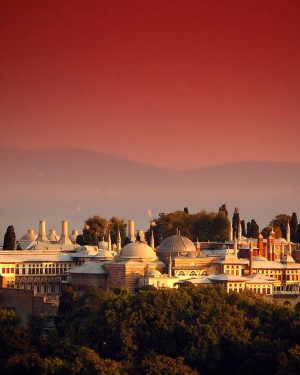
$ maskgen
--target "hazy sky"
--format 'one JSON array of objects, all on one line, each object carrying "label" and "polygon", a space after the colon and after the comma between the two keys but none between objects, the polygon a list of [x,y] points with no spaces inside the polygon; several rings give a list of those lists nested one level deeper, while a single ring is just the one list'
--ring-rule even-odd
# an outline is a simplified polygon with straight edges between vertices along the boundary
[{"label": "hazy sky", "polygon": [[25,0],[3,0],[0,4],[0,111],[1,145],[30,148],[57,147],[78,147],[122,155],[131,159],[160,166],[187,168],[238,160],[300,160],[299,138],[300,134],[300,0],[111,0]]}]

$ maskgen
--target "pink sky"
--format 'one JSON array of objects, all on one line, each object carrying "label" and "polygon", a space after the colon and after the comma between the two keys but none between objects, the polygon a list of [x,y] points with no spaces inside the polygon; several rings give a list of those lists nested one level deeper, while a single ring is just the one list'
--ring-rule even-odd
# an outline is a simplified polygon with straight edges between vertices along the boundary
[{"label": "pink sky", "polygon": [[0,108],[1,146],[32,148],[57,147],[80,147],[102,152],[115,153],[131,159],[155,165],[188,168],[240,160],[275,160],[300,161],[300,47],[300,0],[202,0],[99,0],[57,0],[9,0],[0,3]]}]

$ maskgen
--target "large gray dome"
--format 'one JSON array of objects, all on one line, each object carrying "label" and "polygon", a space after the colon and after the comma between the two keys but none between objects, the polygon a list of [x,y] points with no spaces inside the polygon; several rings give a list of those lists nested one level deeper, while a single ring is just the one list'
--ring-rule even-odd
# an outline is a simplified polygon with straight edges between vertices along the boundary
[{"label": "large gray dome", "polygon": [[163,242],[159,245],[158,252],[165,253],[179,253],[196,252],[196,248],[192,241],[186,237],[178,235],[174,235],[169,237],[162,241]]}]

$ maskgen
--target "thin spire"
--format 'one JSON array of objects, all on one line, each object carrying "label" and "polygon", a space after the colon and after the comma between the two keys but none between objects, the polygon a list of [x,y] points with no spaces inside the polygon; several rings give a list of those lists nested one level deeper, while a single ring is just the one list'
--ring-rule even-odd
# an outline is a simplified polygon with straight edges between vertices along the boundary
[{"label": "thin spire", "polygon": [[112,249],[111,243],[111,239],[110,230],[108,232],[108,251],[111,251]]},{"label": "thin spire", "polygon": [[155,244],[154,240],[153,229],[151,232],[150,246],[153,250],[155,248]]},{"label": "thin spire", "polygon": [[121,237],[119,228],[118,227],[117,238],[117,252],[119,255],[121,248]]}]

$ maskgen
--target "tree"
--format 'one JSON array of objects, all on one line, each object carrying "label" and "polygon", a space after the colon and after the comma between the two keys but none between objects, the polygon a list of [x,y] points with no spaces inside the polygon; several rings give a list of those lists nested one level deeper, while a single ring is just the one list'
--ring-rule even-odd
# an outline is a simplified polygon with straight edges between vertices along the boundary
[{"label": "tree", "polygon": [[78,236],[77,235],[76,242],[77,243],[82,246],[86,245],[97,246],[104,236],[108,225],[108,221],[105,219],[97,215],[93,215],[95,216],[90,217],[85,221],[86,225],[84,229],[83,230],[83,234]]},{"label": "tree", "polygon": [[242,234],[243,237],[247,237],[247,234],[245,225],[245,221],[243,220],[241,220],[241,224]]},{"label": "tree", "polygon": [[239,211],[237,207],[235,207],[232,219],[233,234],[233,238],[238,238],[238,229],[240,220]]},{"label": "tree", "polygon": [[292,217],[286,214],[279,214],[271,221],[269,225],[275,228],[276,227],[280,228],[282,235],[282,237],[286,238],[286,231],[287,223],[290,222],[291,218]]},{"label": "tree", "polygon": [[227,204],[224,204],[220,206],[219,209],[219,213],[222,212],[224,212],[226,217],[228,217],[228,211],[226,205]]},{"label": "tree", "polygon": [[255,220],[253,219],[252,219],[249,226],[248,238],[258,238],[259,234],[259,227]]},{"label": "tree", "polygon": [[14,228],[11,224],[7,229],[4,237],[3,248],[3,250],[13,250],[15,249],[16,237],[15,233]]},{"label": "tree", "polygon": [[110,231],[111,239],[112,243],[116,244],[117,243],[118,229],[120,232],[121,238],[121,242],[123,245],[126,235],[126,231],[127,225],[124,220],[125,219],[121,219],[115,216],[113,216],[108,223],[108,228]]},{"label": "tree", "polygon": [[261,233],[266,240],[269,237],[272,230],[272,228],[275,233],[275,238],[279,238],[282,237],[282,233],[279,227],[276,227],[268,226],[264,228],[263,228],[261,232]]},{"label": "tree", "polygon": [[298,227],[297,229],[298,223],[297,213],[293,212],[291,218],[290,225],[290,229],[291,241],[295,243],[297,243],[299,242],[298,231]]}]

